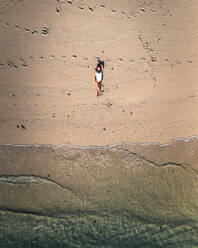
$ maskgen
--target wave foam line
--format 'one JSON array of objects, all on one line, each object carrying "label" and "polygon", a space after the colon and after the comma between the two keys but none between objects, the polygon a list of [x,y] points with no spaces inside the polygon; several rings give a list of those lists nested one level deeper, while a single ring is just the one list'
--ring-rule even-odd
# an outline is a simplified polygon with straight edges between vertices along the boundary
[{"label": "wave foam line", "polygon": [[172,140],[168,143],[161,144],[160,142],[121,142],[109,145],[101,146],[72,146],[72,145],[68,143],[64,143],[56,146],[49,144],[14,144],[4,143],[0,143],[0,146],[4,146],[23,147],[45,147],[55,149],[55,150],[65,146],[68,146],[69,148],[76,149],[80,149],[84,150],[89,149],[106,149],[113,148],[120,145],[134,145],[132,146],[141,145],[158,145],[163,147],[164,146],[168,146],[176,142],[181,141],[188,142],[192,140],[193,139],[198,139],[198,137],[197,135],[193,135],[186,138],[180,137],[181,138],[176,138]]}]

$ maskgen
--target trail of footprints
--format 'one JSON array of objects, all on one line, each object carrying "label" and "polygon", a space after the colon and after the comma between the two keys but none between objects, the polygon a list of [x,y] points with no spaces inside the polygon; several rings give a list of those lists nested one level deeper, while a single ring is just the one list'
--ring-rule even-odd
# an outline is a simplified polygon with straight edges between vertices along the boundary
[{"label": "trail of footprints", "polygon": [[[152,42],[148,41],[149,40],[144,39],[144,37],[141,31],[138,35],[138,39],[139,39],[142,45],[142,47],[148,56],[149,60],[148,65],[151,69],[152,65],[150,65],[154,62],[158,62],[157,61],[156,51],[155,51],[152,46]],[[151,72],[149,74],[150,76],[153,80],[154,82],[158,81],[156,79],[156,76],[152,69]],[[169,59],[166,59],[166,62],[169,62]],[[154,87],[156,86],[154,83]]]},{"label": "trail of footprints", "polygon": [[[192,63],[192,60],[181,61],[179,60],[171,61],[167,58],[165,59],[161,59],[161,61],[157,60],[154,52],[155,52],[152,48],[152,43],[148,41],[144,40],[142,33],[140,32],[138,36],[139,40],[142,42],[142,46],[146,53],[149,55],[148,58],[143,57],[135,60],[134,58],[118,58],[113,60],[111,59],[106,59],[107,62],[111,62],[115,63],[115,60],[121,63],[124,62],[131,62],[133,63],[139,60],[145,61],[147,63],[154,63],[159,62],[168,64],[170,63],[172,68],[176,64],[181,64],[185,62]],[[58,57],[52,54],[47,57],[42,56],[36,57],[31,56],[26,58],[22,57],[11,59],[9,58],[4,62],[0,60],[0,68],[6,65],[16,70],[19,66],[26,67],[28,66],[28,60],[30,59],[35,61],[37,59],[41,60],[54,59],[62,59],[66,60],[73,59],[80,59],[85,62],[86,61],[94,58],[80,57],[74,54],[70,57],[63,55]],[[38,35],[47,36],[50,32],[50,28],[44,25],[40,30],[32,28],[17,25],[6,22],[5,24],[7,27],[14,28],[18,30],[22,30],[33,35]],[[56,11],[59,13],[61,9],[61,5],[64,4],[75,7],[79,8],[79,10],[85,10],[86,8],[93,12],[98,8],[105,8],[107,7],[103,4],[91,6],[85,4],[75,5],[73,1],[69,0],[57,0],[57,4]],[[113,8],[107,8],[112,12],[116,12],[125,15],[129,18],[129,15],[136,17],[138,13],[142,12],[143,13],[149,10],[153,12],[157,12],[156,8],[151,7],[147,8],[145,6],[145,2],[138,6],[135,11],[128,12],[117,10]],[[163,6],[158,7],[163,11],[162,15],[171,15],[169,10],[165,9]],[[99,57],[95,57],[96,60]],[[104,51],[101,52],[104,53]]]},{"label": "trail of footprints", "polygon": [[20,4],[25,0],[12,0],[8,1],[3,1],[5,2],[0,9],[0,14],[3,14],[7,12],[8,10],[9,12],[9,9],[14,7],[19,4]]},{"label": "trail of footprints", "polygon": [[25,26],[20,26],[16,24],[12,24],[7,22],[5,22],[5,26],[12,28],[14,28],[18,30],[22,30],[28,33],[33,35],[36,34],[45,36],[49,34],[50,30],[50,28],[46,26],[43,26],[40,30],[32,28],[30,28],[26,26],[24,27]]},{"label": "trail of footprints", "polygon": [[[74,1],[68,0],[57,0],[56,12],[59,13],[62,11],[62,6],[66,4],[68,6],[72,6],[77,8],[81,11],[88,10],[91,12],[95,12],[98,8],[102,8],[107,10],[112,13],[125,15],[126,17],[126,18],[130,19],[132,17],[136,17],[140,14],[142,14],[149,11],[150,12],[157,12],[157,8],[151,7],[153,6],[146,7],[145,5],[146,3],[144,2],[138,6],[133,10],[127,11],[120,10],[112,7],[108,7],[104,4],[95,5],[97,4],[92,5],[88,5],[85,3],[78,4],[76,5]],[[162,6],[159,6],[159,10],[161,11],[162,16],[172,16],[170,10]]]},{"label": "trail of footprints", "polygon": [[[145,6],[145,2],[136,7],[135,10],[126,11],[120,10],[113,8],[106,7],[105,4],[95,5],[91,6],[84,3],[83,3],[79,5],[75,5],[73,1],[69,0],[57,0],[56,12],[59,13],[63,10],[61,6],[66,4],[67,6],[71,6],[77,8],[81,11],[88,10],[91,12],[93,12],[97,10],[97,8],[102,8],[107,10],[111,12],[112,13],[120,14],[127,17],[129,19],[132,17],[137,17],[139,14],[144,13],[149,11],[152,12],[157,12],[157,8],[147,7]],[[15,24],[11,24],[7,22],[5,24],[7,27],[14,28],[18,30],[22,30],[32,35],[41,35],[45,36],[49,34],[50,30],[50,28],[46,26],[44,26],[39,30],[36,28],[31,28],[26,26],[22,26]],[[161,6],[158,7],[161,11],[163,16],[169,15],[170,16],[172,15],[169,10]]]},{"label": "trail of footprints", "polygon": [[[46,56],[38,56],[18,57],[8,58],[4,60],[0,58],[0,68],[6,66],[10,68],[15,69],[19,68],[20,66],[24,68],[28,66],[28,63],[32,63],[33,61],[37,63],[43,61],[48,62],[57,60],[65,62],[70,62],[71,60],[80,62],[79,61],[79,60],[87,65],[88,69],[90,66],[85,62],[96,60],[102,58],[96,57],[89,57],[91,58],[78,56],[75,54],[71,55],[70,57],[65,55],[57,56],[53,54]],[[106,62],[112,62],[112,64],[116,64],[117,66],[116,62],[123,63],[138,63],[139,61],[143,61],[148,64],[153,63],[164,63],[171,66],[172,67],[175,65],[180,65],[186,63],[191,64],[194,62],[191,60],[179,60],[177,59],[173,61],[168,58],[162,59],[160,61],[156,59],[156,58],[149,54],[149,58],[144,57],[138,58],[121,58],[121,57],[114,59],[110,59],[112,58],[105,59]]]},{"label": "trail of footprints", "polygon": [[[77,8],[81,11],[88,9],[91,12],[93,12],[97,10],[97,8],[102,8],[107,10],[112,13],[117,13],[122,14],[126,16],[126,18],[137,17],[138,15],[149,11],[150,12],[157,12],[157,8],[151,5],[146,7],[146,3],[144,2],[138,6],[133,10],[127,11],[120,10],[112,7],[106,6],[105,4],[101,4],[97,5],[96,4],[92,5],[88,5],[85,3],[76,4],[73,0],[57,0],[56,11],[58,13],[60,13],[62,10],[62,6],[66,4],[68,6],[72,6]],[[23,2],[23,0],[16,0],[18,1],[11,0],[10,3],[6,3],[0,10],[0,14],[2,14],[6,12],[6,10],[10,9],[10,8],[15,6],[15,5]],[[160,10],[162,15],[165,16],[172,16],[172,15],[169,9],[168,9],[163,6],[159,6],[159,10]]]}]

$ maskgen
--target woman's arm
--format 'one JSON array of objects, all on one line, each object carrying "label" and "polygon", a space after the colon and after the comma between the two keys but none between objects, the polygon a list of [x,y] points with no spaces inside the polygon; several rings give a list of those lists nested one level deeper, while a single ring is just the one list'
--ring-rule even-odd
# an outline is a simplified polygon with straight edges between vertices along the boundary
[{"label": "woman's arm", "polygon": [[97,81],[96,78],[96,71],[94,69],[94,73],[95,83]]}]

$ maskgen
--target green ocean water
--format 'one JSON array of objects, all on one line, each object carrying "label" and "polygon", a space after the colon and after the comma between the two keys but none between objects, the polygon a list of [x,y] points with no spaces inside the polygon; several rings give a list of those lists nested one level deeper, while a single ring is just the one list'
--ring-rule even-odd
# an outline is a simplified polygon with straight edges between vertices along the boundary
[{"label": "green ocean water", "polygon": [[75,214],[69,214],[62,218],[39,216],[29,214],[15,213],[0,211],[0,247],[2,248],[43,247],[49,248],[60,247],[60,248],[73,247],[119,247],[142,247],[155,248],[164,247],[198,247],[198,223],[192,221],[192,220],[185,223],[176,223],[171,225],[159,223],[149,223],[142,221],[134,220],[133,216],[123,216],[119,214],[111,215],[98,215],[81,213]]}]

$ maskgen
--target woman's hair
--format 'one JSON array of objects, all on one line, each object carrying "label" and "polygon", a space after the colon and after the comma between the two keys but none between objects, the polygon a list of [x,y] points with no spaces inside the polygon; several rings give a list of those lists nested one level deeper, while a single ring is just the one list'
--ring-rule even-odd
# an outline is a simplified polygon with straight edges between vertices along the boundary
[{"label": "woman's hair", "polygon": [[97,71],[98,68],[102,69],[102,66],[99,64],[97,64],[96,69]]}]

